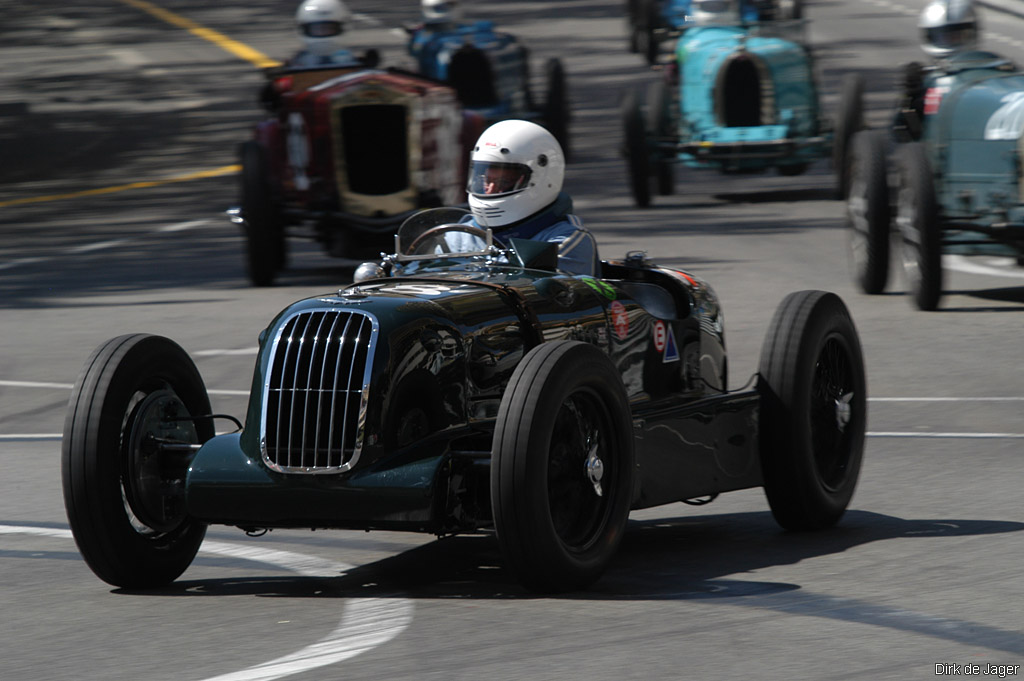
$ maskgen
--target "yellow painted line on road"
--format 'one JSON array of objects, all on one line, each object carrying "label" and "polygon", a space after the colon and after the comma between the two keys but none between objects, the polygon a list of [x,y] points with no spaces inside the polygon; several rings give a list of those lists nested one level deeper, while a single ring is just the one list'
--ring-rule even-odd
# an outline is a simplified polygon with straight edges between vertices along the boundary
[{"label": "yellow painted line on road", "polygon": [[143,0],[119,0],[123,3],[145,12],[163,21],[188,31],[196,36],[213,43],[222,49],[261,68],[277,66],[280,62],[271,58],[255,49],[232,39],[214,30],[202,26],[186,18]]},{"label": "yellow painted line on road", "polygon": [[144,181],[115,186],[92,189],[60,194],[14,199],[0,202],[0,208],[12,206],[109,194],[133,189],[148,188],[178,182],[222,176],[236,173],[240,171],[241,165],[234,164],[214,169],[196,172],[162,180]]},{"label": "yellow painted line on road", "polygon": [[[280,62],[271,58],[257,50],[222,34],[144,0],[119,0],[124,4],[131,6],[170,24],[186,30],[195,35],[216,45],[229,53],[247,61],[259,68],[279,66]],[[198,172],[164,180],[134,182],[129,184],[44,196],[22,198],[4,201],[0,201],[0,208],[28,204],[70,199],[109,194],[133,189],[148,188],[170,183],[213,177],[236,173],[241,169],[239,165],[231,165],[211,170]]]}]

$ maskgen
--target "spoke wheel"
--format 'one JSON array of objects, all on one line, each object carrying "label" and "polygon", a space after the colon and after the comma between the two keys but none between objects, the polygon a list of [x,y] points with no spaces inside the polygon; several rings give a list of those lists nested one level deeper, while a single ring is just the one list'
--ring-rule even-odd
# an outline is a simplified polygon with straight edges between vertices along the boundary
[{"label": "spoke wheel", "polygon": [[788,295],[776,310],[762,349],[759,373],[759,390],[761,394],[760,436],[761,460],[766,495],[776,521],[784,528],[798,530],[820,529],[837,523],[852,498],[861,465],[866,424],[866,382],[860,341],[845,305],[836,295],[820,291],[802,291]]},{"label": "spoke wheel", "polygon": [[65,505],[73,536],[87,564],[103,581],[124,588],[150,588],[165,585],[178,577],[191,563],[205,534],[206,526],[188,517],[185,499],[185,479],[189,459],[186,446],[177,452],[167,452],[160,444],[196,445],[213,436],[211,419],[192,419],[210,414],[210,405],[202,379],[188,355],[174,342],[159,336],[138,334],[115,338],[100,346],[90,357],[74,387],[65,423],[62,448],[62,479]]},{"label": "spoke wheel", "polygon": [[535,591],[556,592],[584,588],[603,574],[621,539],[631,503],[633,460],[631,421],[627,398],[618,372],[604,353],[589,344],[572,341],[544,343],[529,352],[514,373],[500,405],[492,447],[491,478],[491,502],[497,536],[506,561],[522,583]]}]

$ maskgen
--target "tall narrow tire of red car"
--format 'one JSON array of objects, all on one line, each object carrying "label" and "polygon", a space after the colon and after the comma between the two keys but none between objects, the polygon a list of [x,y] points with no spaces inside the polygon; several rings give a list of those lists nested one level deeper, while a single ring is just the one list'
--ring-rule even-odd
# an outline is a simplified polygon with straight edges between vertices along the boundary
[{"label": "tall narrow tire of red car", "polygon": [[551,58],[546,62],[545,69],[547,84],[547,93],[544,114],[546,126],[559,143],[567,162],[571,159],[572,153],[570,131],[571,112],[567,79],[562,62],[556,58]]},{"label": "tall narrow tire of red car", "polygon": [[843,78],[841,84],[839,102],[834,125],[832,156],[832,164],[836,177],[836,198],[843,201],[846,197],[849,187],[849,166],[847,158],[850,142],[855,134],[864,128],[863,101],[864,80],[860,74],[846,74]]},{"label": "tall narrow tire of red car", "polygon": [[242,169],[240,178],[241,184],[241,213],[244,220],[247,254],[247,268],[251,282],[256,286],[268,286],[272,284],[277,271],[284,267],[286,256],[286,240],[272,200],[268,179],[269,170],[263,148],[254,139],[241,144],[239,152]]},{"label": "tall narrow tire of red car", "polygon": [[897,178],[896,223],[900,238],[900,250],[904,275],[913,302],[918,309],[929,312],[937,309],[942,295],[943,277],[941,258],[941,243],[942,227],[935,192],[933,177],[925,146],[918,141],[902,145],[896,156]]},{"label": "tall narrow tire of red car", "polygon": [[598,579],[608,566],[622,538],[632,501],[634,456],[630,410],[623,381],[609,358],[596,347],[578,341],[555,341],[535,346],[516,368],[501,401],[493,439],[490,478],[491,503],[497,537],[505,562],[521,583],[533,591],[551,593],[583,589]]},{"label": "tall narrow tire of red car", "polygon": [[72,534],[87,564],[100,579],[122,588],[155,588],[172,582],[190,565],[204,537],[206,526],[188,516],[185,503],[184,480],[189,460],[178,451],[169,453],[157,444],[199,445],[213,436],[210,405],[205,386],[192,360],[180,346],[164,337],[136,333],[111,339],[92,352],[74,385],[65,420],[62,447],[62,483],[65,506]]},{"label": "tall narrow tire of red car", "polygon": [[631,90],[627,92],[622,101],[621,112],[623,127],[624,153],[630,187],[637,207],[649,207],[651,200],[650,178],[651,174],[651,162],[644,119],[640,103],[639,93]]},{"label": "tall narrow tire of red car", "polygon": [[[674,105],[670,84],[663,79],[649,84],[647,92],[647,127],[659,141],[674,139],[672,109]],[[656,188],[659,195],[665,196],[673,194],[675,189],[674,166],[674,158],[659,158],[654,161],[654,174],[656,181]]]},{"label": "tall narrow tire of red car", "polygon": [[653,66],[657,63],[660,50],[660,46],[655,31],[662,24],[659,4],[659,0],[641,0],[641,20],[642,24],[641,35],[638,48],[648,65]]},{"label": "tall narrow tire of red car", "polygon": [[760,417],[760,455],[765,491],[773,516],[781,527],[792,530],[814,530],[833,526],[847,509],[857,483],[862,460],[867,418],[867,387],[860,340],[845,304],[836,294],[820,291],[802,291],[789,294],[777,308],[762,347],[759,369]]},{"label": "tall narrow tire of red car", "polygon": [[869,294],[879,294],[885,290],[889,272],[891,235],[890,226],[891,217],[887,170],[886,132],[879,130],[863,130],[853,137],[849,150],[850,184],[846,202],[846,213],[848,232],[849,258],[855,281],[863,292]]}]

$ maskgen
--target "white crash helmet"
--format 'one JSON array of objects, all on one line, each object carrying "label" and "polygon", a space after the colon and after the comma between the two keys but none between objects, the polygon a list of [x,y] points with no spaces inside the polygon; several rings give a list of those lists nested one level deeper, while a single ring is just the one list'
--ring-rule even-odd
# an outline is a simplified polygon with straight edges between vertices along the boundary
[{"label": "white crash helmet", "polygon": [[459,0],[422,0],[421,7],[424,20],[428,23],[458,23],[461,19],[461,9]]},{"label": "white crash helmet", "polygon": [[736,24],[740,23],[740,15],[737,0],[692,0],[690,11],[693,23],[697,25]]},{"label": "white crash helmet", "polygon": [[309,52],[321,56],[327,56],[343,48],[340,38],[346,24],[351,18],[351,13],[341,0],[303,0],[296,13],[296,21],[299,33]]},{"label": "white crash helmet", "polygon": [[474,217],[481,226],[494,228],[507,226],[531,216],[553,203],[562,189],[565,166],[564,154],[558,142],[550,132],[535,123],[519,120],[506,120],[495,124],[485,130],[474,146],[470,162],[467,187],[468,201]]},{"label": "white crash helmet", "polygon": [[937,57],[946,57],[958,52],[973,49],[977,46],[979,23],[971,0],[933,0],[924,8],[918,23],[922,33],[922,48],[931,55]]}]

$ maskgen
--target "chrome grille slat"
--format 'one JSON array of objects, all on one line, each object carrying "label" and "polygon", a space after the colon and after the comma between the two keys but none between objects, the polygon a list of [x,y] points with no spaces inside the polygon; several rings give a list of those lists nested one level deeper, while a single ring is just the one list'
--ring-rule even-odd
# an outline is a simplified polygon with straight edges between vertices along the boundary
[{"label": "chrome grille slat", "polygon": [[365,420],[366,394],[378,326],[377,321],[372,315],[356,310],[322,309],[297,313],[283,323],[272,347],[264,391],[261,443],[264,461],[274,470],[292,473],[334,473],[348,470],[355,464],[362,447],[362,425]]}]

